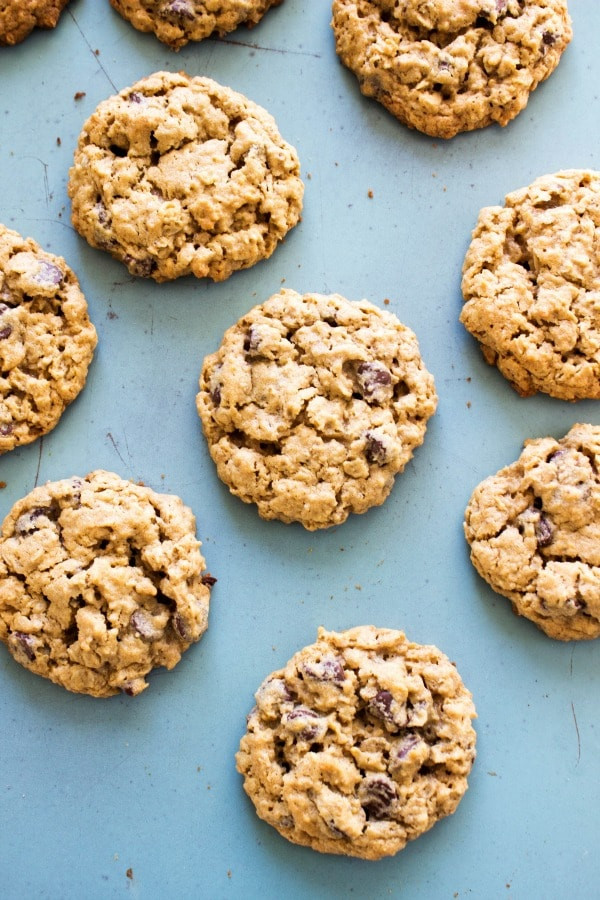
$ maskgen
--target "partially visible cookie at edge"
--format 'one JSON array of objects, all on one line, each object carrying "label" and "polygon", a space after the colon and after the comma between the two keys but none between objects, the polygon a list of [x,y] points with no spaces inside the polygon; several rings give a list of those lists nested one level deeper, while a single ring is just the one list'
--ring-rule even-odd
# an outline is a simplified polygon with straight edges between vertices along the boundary
[{"label": "partially visible cookie at edge", "polygon": [[106,697],[122,692],[134,697],[147,687],[146,675],[159,665],[171,670],[191,644],[199,639],[207,628],[210,592],[215,579],[208,573],[195,532],[195,517],[179,498],[123,479],[114,473],[98,470],[82,478],[74,477],[41,485],[17,502],[3,522],[0,538],[0,637],[19,664],[73,692]]},{"label": "partially visible cookie at edge", "polygon": [[600,426],[576,423],[560,441],[550,437],[528,440],[518,460],[485,479],[475,488],[466,509],[464,528],[474,567],[495,591],[510,600],[516,613],[529,619],[551,638],[564,641],[597,638],[600,631]]},{"label": "partially visible cookie at edge", "polygon": [[320,852],[374,860],[397,853],[444,817],[454,813],[468,786],[466,782],[475,758],[476,734],[471,722],[476,715],[472,697],[452,662],[436,647],[409,642],[401,631],[361,625],[343,632],[318,631],[317,642],[298,651],[284,667],[268,676],[259,687],[236,758],[237,768],[244,778],[244,787],[259,816],[288,840]]},{"label": "partially visible cookie at edge", "polygon": [[434,413],[438,402],[433,378],[423,363],[415,334],[394,315],[366,301],[350,301],[339,295],[303,294],[285,289],[252,309],[225,333],[220,348],[203,361],[197,405],[208,447],[222,481],[243,501],[256,504],[262,518],[300,523],[309,531],[341,524],[352,513],[361,513],[384,502],[395,480],[424,438],[428,420]]},{"label": "partially visible cookie at edge", "polygon": [[68,186],[73,226],[94,247],[106,251],[125,264],[131,274],[161,282],[188,275],[220,281],[269,257],[300,217],[304,190],[296,150],[281,137],[272,115],[243,95],[206,77],[158,71],[100,103],[82,127],[69,176]]},{"label": "partially visible cookie at edge", "polygon": [[35,28],[52,29],[57,25],[61,12],[70,0],[25,0],[4,0],[0,6],[0,46],[13,46],[23,41]]},{"label": "partially visible cookie at edge", "polygon": [[465,300],[459,319],[479,342],[486,361],[497,366],[519,394],[528,396],[540,391],[563,400],[600,399],[600,172],[576,169],[538,177],[531,185],[508,194],[503,205],[481,209],[463,265],[462,290]]},{"label": "partially visible cookie at edge", "polygon": [[43,250],[37,242],[0,224],[0,454],[30,442],[47,433],[56,426],[67,405],[72,402],[84,386],[97,341],[96,331],[89,318],[87,302],[75,275],[63,258]]},{"label": "partially visible cookie at edge", "polygon": [[403,123],[433,137],[450,138],[459,133],[495,124],[506,125],[525,107],[532,91],[553,72],[572,37],[572,28],[566,0],[459,0],[333,0],[332,24],[337,52],[342,62],[357,76],[362,93],[379,101]]},{"label": "partially visible cookie at edge", "polygon": [[212,35],[223,37],[243,24],[250,28],[258,23],[269,9],[280,4],[284,0],[221,0],[217,3],[205,0],[110,0],[111,6],[139,31],[154,33],[158,39],[175,50],[179,50],[190,41],[200,41]]}]

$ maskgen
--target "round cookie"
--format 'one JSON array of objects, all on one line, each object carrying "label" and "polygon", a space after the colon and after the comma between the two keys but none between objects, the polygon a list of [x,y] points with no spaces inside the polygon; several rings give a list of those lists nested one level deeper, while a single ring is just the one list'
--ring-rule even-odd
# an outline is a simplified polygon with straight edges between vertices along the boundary
[{"label": "round cookie", "polygon": [[244,776],[244,788],[260,816],[289,841],[323,852],[374,860],[397,852],[440,820],[454,812],[467,788],[467,778],[475,757],[474,704],[453,663],[438,648],[409,642],[401,631],[364,626],[337,633],[319,629],[317,642],[296,653],[284,668],[269,675],[258,689],[236,759],[238,771]]},{"label": "round cookie", "polygon": [[296,151],[282,139],[271,115],[246,97],[205,77],[158,71],[101,103],[82,128],[69,177],[68,190],[72,202],[72,224],[91,245],[107,251],[126,265],[131,274],[161,282],[190,274],[219,281],[270,256],[277,245],[300,219],[303,191]]},{"label": "round cookie", "polygon": [[0,225],[0,454],[35,440],[55,427],[67,405],[74,400],[84,386],[97,341],[96,331],[89,319],[87,304],[76,277],[63,258],[44,251],[36,242]]},{"label": "round cookie", "polygon": [[16,0],[1,0],[0,5],[0,45],[11,46],[21,42],[36,28],[52,29],[56,26],[61,13],[70,0]]},{"label": "round cookie", "polygon": [[433,378],[423,364],[415,334],[390,313],[365,301],[351,302],[338,295],[301,294],[285,289],[249,312],[225,333],[220,350],[204,359],[196,405],[218,474],[233,494],[256,506],[262,518],[301,523],[309,531],[343,523],[350,513],[362,513],[386,500],[394,481],[423,440],[428,420],[435,411],[437,400]]},{"label": "round cookie", "polygon": [[333,0],[332,24],[337,52],[342,62],[357,75],[362,93],[379,101],[403,123],[433,137],[450,138],[458,133],[483,127],[495,122],[505,126],[526,106],[530,94],[556,67],[573,34],[566,0],[393,0]]},{"label": "round cookie", "polygon": [[460,315],[461,322],[480,343],[486,361],[497,367],[521,396],[528,396],[540,391],[562,400],[599,399],[600,392],[600,173],[584,170],[569,170],[538,178],[531,185],[507,195],[504,207],[496,206],[481,210],[463,266],[462,290],[465,302]]},{"label": "round cookie", "polygon": [[174,668],[187,648],[201,637],[207,626],[210,589],[215,580],[206,572],[192,512],[177,498],[125,480],[112,473],[98,470],[83,478],[73,477],[38,487],[15,504],[3,523],[0,539],[0,637],[19,664],[69,690],[98,697],[111,696],[121,691],[134,697],[148,686],[145,677],[154,667]]},{"label": "round cookie", "polygon": [[517,614],[528,618],[550,637],[560,640],[590,639],[600,636],[600,426],[576,423],[561,441],[550,437],[527,441],[518,460],[482,482],[474,491],[466,509],[464,527],[474,567],[496,592],[508,598]]},{"label": "round cookie", "polygon": [[256,25],[271,7],[279,5],[283,0],[193,0],[110,0],[111,6],[137,29],[143,32],[153,32],[157,38],[177,51],[190,41],[200,41],[214,34],[221,38],[244,23],[248,28]]}]

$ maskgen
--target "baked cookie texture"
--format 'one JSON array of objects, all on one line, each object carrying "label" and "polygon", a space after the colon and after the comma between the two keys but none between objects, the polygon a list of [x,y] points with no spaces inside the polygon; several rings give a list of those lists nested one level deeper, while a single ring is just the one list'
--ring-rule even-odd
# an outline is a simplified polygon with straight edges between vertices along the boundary
[{"label": "baked cookie texture", "polygon": [[176,496],[156,493],[150,488],[121,479],[114,473],[97,470],[83,478],[75,477],[41,485],[15,504],[3,523],[0,539],[0,637],[19,664],[71,691],[104,698],[121,691],[134,697],[147,687],[146,676],[156,666],[175,667],[184,651],[207,629],[210,591],[215,579],[205,571],[205,564],[195,532],[195,519],[190,509]]},{"label": "baked cookie texture", "polygon": [[600,426],[576,423],[560,441],[550,437],[528,440],[518,460],[482,482],[473,492],[465,513],[464,529],[474,567],[493,589],[510,600],[516,613],[531,620],[550,637],[563,641],[596,638],[600,633]]},{"label": "baked cookie texture", "polygon": [[236,758],[237,768],[244,778],[244,789],[256,807],[257,814],[290,841],[323,852],[375,860],[397,852],[440,820],[454,812],[467,788],[467,779],[475,757],[474,704],[453,663],[438,648],[409,642],[401,631],[363,626],[336,633],[319,628],[317,642],[296,653],[285,667],[268,676],[258,690]]},{"label": "baked cookie texture", "polygon": [[504,206],[487,207],[481,210],[463,266],[462,289],[465,302],[460,315],[461,322],[480,343],[486,361],[497,367],[521,396],[528,396],[540,391],[562,400],[600,399],[600,173],[587,170],[567,170],[538,178],[530,185],[507,195]]},{"label": "baked cookie texture", "polygon": [[392,314],[365,301],[353,302],[338,295],[304,294],[286,288],[252,310],[226,331],[220,349],[204,359],[196,408],[219,476],[232,492],[246,502],[255,503],[262,518],[301,523],[308,531],[343,523],[350,513],[361,513],[385,500],[395,480],[424,438],[428,419],[434,414],[437,402],[434,380],[423,364],[415,334]]},{"label": "baked cookie texture", "polygon": [[223,37],[244,23],[248,28],[256,25],[271,7],[279,5],[284,0],[110,0],[111,6],[137,29],[143,32],[153,32],[159,40],[168,45],[174,50],[178,50],[190,41],[200,41],[212,35]]},{"label": "baked cookie texture", "polygon": [[89,319],[87,303],[75,275],[63,259],[45,251],[34,241],[0,224],[0,454],[32,441],[54,428],[68,404],[74,400],[84,386],[97,341],[96,331]]},{"label": "baked cookie texture", "polygon": [[433,137],[446,138],[494,123],[506,125],[526,106],[530,94],[556,67],[572,36],[571,22],[565,0],[333,0],[332,19],[336,50],[342,62],[357,76],[362,93],[379,101],[403,123]]},{"label": "baked cookie texture", "polygon": [[70,0],[0,0],[0,46],[10,46],[22,42],[35,28],[52,29],[57,25],[61,12]]},{"label": "baked cookie texture", "polygon": [[72,203],[72,224],[92,246],[107,251],[126,265],[131,274],[162,282],[190,274],[219,281],[270,256],[301,215],[303,191],[298,157],[294,148],[283,140],[271,115],[241,94],[208,78],[183,73],[156,72],[101,103],[82,128],[69,177],[68,190]]}]

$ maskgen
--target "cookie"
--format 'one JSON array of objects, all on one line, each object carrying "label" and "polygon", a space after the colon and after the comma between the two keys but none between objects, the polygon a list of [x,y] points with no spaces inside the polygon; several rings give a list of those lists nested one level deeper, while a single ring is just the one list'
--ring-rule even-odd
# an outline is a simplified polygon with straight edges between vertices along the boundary
[{"label": "cookie", "polygon": [[0,637],[19,664],[71,691],[104,698],[121,691],[134,697],[148,686],[145,677],[154,667],[174,668],[184,651],[203,634],[207,626],[210,592],[215,579],[205,572],[205,564],[195,532],[195,517],[179,498],[121,479],[118,475],[98,469],[83,478],[75,477],[40,486],[15,504],[3,523],[0,539]]},{"label": "cookie", "polygon": [[52,29],[57,25],[61,12],[70,0],[25,0],[3,0],[0,4],[0,45],[9,46],[20,43],[36,28]]},{"label": "cookie", "polygon": [[249,312],[225,333],[220,349],[204,360],[196,405],[218,474],[233,494],[256,506],[262,518],[301,523],[308,531],[343,523],[350,513],[362,513],[386,500],[394,481],[423,440],[428,420],[435,411],[437,400],[433,378],[423,364],[415,334],[391,313],[364,301],[352,302],[338,295],[301,294],[285,289]]},{"label": "cookie", "polygon": [[236,758],[237,768],[244,778],[244,787],[259,816],[291,842],[322,852],[373,860],[396,853],[444,817],[454,813],[467,788],[467,779],[475,757],[474,704],[453,663],[436,647],[409,642],[401,631],[364,626],[337,633],[319,628],[317,642],[296,653],[285,667],[269,675],[259,687]]},{"label": "cookie", "polygon": [[568,170],[538,178],[531,185],[507,195],[504,207],[494,206],[481,210],[463,266],[462,290],[465,302],[459,317],[466,328],[480,342],[485,360],[497,367],[521,396],[528,396],[540,391],[562,400],[600,399],[600,319],[598,312],[600,295],[600,173],[584,170]]},{"label": "cookie", "polygon": [[518,460],[482,482],[474,491],[466,509],[464,527],[474,567],[493,589],[510,600],[516,613],[529,619],[550,637],[564,641],[599,637],[600,631],[600,426],[576,423],[561,441],[550,437],[527,441]]},{"label": "cookie", "polygon": [[526,106],[531,92],[553,72],[573,35],[566,0],[399,0],[333,0],[332,24],[337,52],[341,60],[357,76],[362,94],[376,99],[404,124],[434,137],[450,138],[458,133],[484,127],[495,122],[504,126]]},{"label": "cookie", "polygon": [[126,265],[131,274],[162,282],[190,274],[219,281],[270,256],[289,230],[298,222],[302,207],[303,187],[296,150],[283,140],[271,115],[246,97],[205,77],[191,77],[183,73],[156,72],[101,103],[82,128],[69,177],[68,192],[72,202],[72,224],[92,246],[107,251]]},{"label": "cookie", "polygon": [[257,24],[271,7],[279,5],[284,0],[211,0],[110,0],[111,6],[141,32],[153,32],[157,38],[177,51],[190,41],[200,41],[212,35],[222,37],[235,29],[242,24],[251,27]]},{"label": "cookie", "polygon": [[54,428],[68,404],[74,400],[84,386],[97,341],[96,331],[89,319],[87,303],[75,275],[62,258],[45,251],[31,238],[26,238],[0,224],[0,454],[32,441]]}]

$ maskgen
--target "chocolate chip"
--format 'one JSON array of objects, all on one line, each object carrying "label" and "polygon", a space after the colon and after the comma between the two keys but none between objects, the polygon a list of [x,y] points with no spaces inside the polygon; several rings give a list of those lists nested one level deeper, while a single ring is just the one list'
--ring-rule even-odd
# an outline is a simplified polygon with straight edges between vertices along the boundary
[{"label": "chocolate chip", "polygon": [[32,635],[21,632],[14,632],[12,636],[13,641],[24,654],[30,662],[36,659],[34,650],[35,641]]},{"label": "chocolate chip", "polygon": [[217,578],[213,576],[209,573],[205,573],[201,578],[201,583],[210,587],[215,586],[213,585],[217,582]]},{"label": "chocolate chip", "polygon": [[63,280],[64,276],[62,271],[55,265],[47,261],[43,260],[39,264],[37,272],[33,276],[33,280],[37,283],[50,286],[58,286]]},{"label": "chocolate chip", "polygon": [[406,723],[406,711],[404,706],[395,702],[392,693],[384,689],[377,692],[375,696],[368,701],[367,706],[367,712],[376,718],[384,722],[388,731],[393,732],[399,731]]},{"label": "chocolate chip", "polygon": [[345,673],[342,663],[339,658],[331,656],[324,658],[320,661],[313,663],[306,663],[302,665],[302,669],[303,673],[314,680],[326,682],[342,683],[345,679]]},{"label": "chocolate chip", "polygon": [[255,330],[251,325],[244,337],[243,348],[246,353],[250,356],[256,355],[260,345],[260,336],[256,329]]},{"label": "chocolate chip", "polygon": [[387,450],[382,440],[370,431],[365,432],[365,457],[370,464],[382,466],[386,465],[387,459]]},{"label": "chocolate chip", "polygon": [[36,523],[39,518],[44,517],[54,522],[57,518],[56,511],[48,507],[37,507],[21,515],[15,524],[15,531],[19,534],[32,534],[38,527]]},{"label": "chocolate chip", "polygon": [[391,398],[393,392],[391,384],[392,381],[391,374],[385,365],[377,361],[371,362],[364,362],[359,365],[356,372],[357,380],[360,392],[365,400],[374,400],[378,402]]},{"label": "chocolate chip", "polygon": [[13,431],[13,423],[4,423],[0,425],[0,435],[6,436],[10,435]]},{"label": "chocolate chip", "polygon": [[535,525],[535,532],[538,548],[543,548],[548,546],[553,542],[554,536],[554,528],[549,520],[545,515],[541,514]]},{"label": "chocolate chip", "polygon": [[9,338],[13,331],[13,328],[9,325],[7,325],[2,328],[0,328],[0,340],[3,340]]},{"label": "chocolate chip", "polygon": [[405,759],[408,755],[421,741],[419,737],[412,733],[408,733],[403,737],[401,741],[397,746],[395,752],[395,756],[396,760],[401,761]]},{"label": "chocolate chip", "polygon": [[134,91],[129,94],[128,99],[131,102],[135,104],[141,104],[145,98],[141,93]]},{"label": "chocolate chip", "polygon": [[210,392],[210,397],[214,406],[219,407],[221,403],[221,389],[220,385],[215,385]]},{"label": "chocolate chip", "polygon": [[178,636],[183,640],[188,642],[192,640],[192,636],[188,625],[179,612],[175,612],[172,618],[172,622],[173,628]]},{"label": "chocolate chip", "polygon": [[155,262],[152,258],[136,259],[127,253],[123,258],[123,261],[131,274],[140,277],[150,277],[155,268]]},{"label": "chocolate chip", "polygon": [[284,724],[295,723],[294,727],[291,729],[299,740],[310,742],[323,737],[327,729],[326,721],[320,717],[317,713],[306,707],[300,706],[295,708],[283,716],[282,720]]},{"label": "chocolate chip", "polygon": [[155,640],[162,635],[162,631],[155,626],[151,616],[145,611],[141,609],[136,609],[130,617],[130,625],[142,638],[150,641]]},{"label": "chocolate chip", "polygon": [[94,205],[94,210],[96,214],[97,220],[100,225],[106,225],[109,221],[109,215],[107,210],[104,204],[100,200]]},{"label": "chocolate chip", "polygon": [[543,43],[547,46],[551,46],[557,42],[557,36],[553,33],[549,31],[544,31],[542,35],[542,39]]},{"label": "chocolate chip", "polygon": [[193,5],[187,0],[167,0],[162,6],[159,14],[163,17],[172,16],[193,20],[195,17],[195,11]]},{"label": "chocolate chip", "polygon": [[380,820],[388,817],[398,796],[396,787],[393,781],[384,776],[366,776],[359,788],[359,799],[365,812],[370,819]]}]

